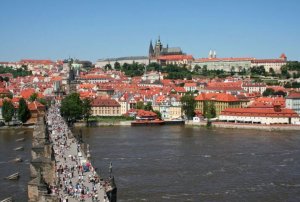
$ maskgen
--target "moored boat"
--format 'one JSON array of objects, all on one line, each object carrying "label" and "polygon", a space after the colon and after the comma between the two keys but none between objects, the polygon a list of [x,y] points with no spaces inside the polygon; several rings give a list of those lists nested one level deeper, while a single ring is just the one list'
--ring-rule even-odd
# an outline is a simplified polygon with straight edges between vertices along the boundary
[{"label": "moored boat", "polygon": [[25,133],[25,131],[19,131],[17,134],[17,135],[21,135]]},{"label": "moored boat", "polygon": [[18,171],[17,173],[15,173],[6,177],[5,178],[5,179],[12,180],[17,180],[20,176]]},{"label": "moored boat", "polygon": [[20,157],[16,157],[16,158],[10,161],[11,162],[22,162],[24,160]]},{"label": "moored boat", "polygon": [[16,151],[20,151],[25,149],[23,148],[25,147],[22,146],[18,147],[14,149]]},{"label": "moored boat", "polygon": [[153,125],[161,125],[165,124],[165,121],[156,119],[154,120],[140,120],[132,121],[131,124],[133,126],[138,126]]},{"label": "moored boat", "polygon": [[18,142],[20,142],[25,140],[25,138],[20,138],[15,140]]},{"label": "moored boat", "polygon": [[1,202],[12,202],[13,200],[13,198],[12,197],[8,197],[0,201]]}]

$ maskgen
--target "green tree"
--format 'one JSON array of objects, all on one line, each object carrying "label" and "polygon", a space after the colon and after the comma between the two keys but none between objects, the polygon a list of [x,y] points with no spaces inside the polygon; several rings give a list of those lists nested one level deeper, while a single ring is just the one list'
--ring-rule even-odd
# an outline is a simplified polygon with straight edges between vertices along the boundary
[{"label": "green tree", "polygon": [[204,117],[209,119],[217,117],[216,116],[216,110],[215,106],[213,102],[205,101],[204,100],[203,115]]},{"label": "green tree", "polygon": [[186,116],[189,120],[193,118],[195,114],[195,112],[196,102],[193,95],[191,94],[187,94],[181,97],[182,110]]},{"label": "green tree", "polygon": [[32,102],[36,100],[38,96],[39,95],[35,92],[29,97],[29,101]]},{"label": "green tree", "polygon": [[275,91],[271,88],[267,88],[263,93],[264,98],[265,97],[274,95]]},{"label": "green tree", "polygon": [[154,110],[153,112],[157,114],[157,118],[160,119],[162,118],[162,116],[159,110]]},{"label": "green tree", "polygon": [[82,113],[84,118],[86,122],[87,127],[88,125],[89,118],[91,115],[91,100],[87,98],[85,98],[82,102]]},{"label": "green tree", "polygon": [[119,62],[115,62],[114,65],[114,69],[119,71],[121,68],[121,66]]},{"label": "green tree", "polygon": [[139,100],[136,104],[136,109],[144,109],[144,102],[140,101]]},{"label": "green tree", "polygon": [[27,104],[24,98],[21,98],[19,101],[18,115],[18,119],[24,123],[31,117],[31,114]]},{"label": "green tree", "polygon": [[10,122],[12,119],[14,115],[15,110],[14,107],[14,106],[11,101],[4,100],[2,108],[2,115],[4,119],[5,122]]},{"label": "green tree", "polygon": [[65,119],[68,123],[69,125],[74,123],[77,120],[81,119],[83,115],[82,112],[83,112],[82,107],[82,102],[78,93],[73,93],[71,94],[70,94],[63,99],[61,103],[61,114]]},{"label": "green tree", "polygon": [[113,69],[112,68],[111,64],[106,64],[104,67],[106,71],[109,70]]},{"label": "green tree", "polygon": [[144,106],[144,110],[151,111],[153,111],[152,104],[151,102],[146,102],[148,103]]}]

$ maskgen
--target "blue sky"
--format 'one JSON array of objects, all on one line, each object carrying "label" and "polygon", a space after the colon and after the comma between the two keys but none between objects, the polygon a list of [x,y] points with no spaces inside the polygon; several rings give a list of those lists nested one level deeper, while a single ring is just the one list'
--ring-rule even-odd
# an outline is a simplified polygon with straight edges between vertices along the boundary
[{"label": "blue sky", "polygon": [[87,1],[78,0],[1,0],[0,5],[1,10],[0,15],[0,61],[17,61],[24,58],[39,59],[62,59],[70,57],[95,61],[100,58],[126,56],[148,55],[149,40],[155,41],[159,34],[164,45],[169,44],[169,47],[180,46],[185,53],[192,54],[195,58],[207,57],[209,50],[216,50],[218,57],[240,57],[277,58],[283,51],[290,60],[300,60],[300,0],[279,0],[216,0],[212,1],[190,0],[94,0]]}]

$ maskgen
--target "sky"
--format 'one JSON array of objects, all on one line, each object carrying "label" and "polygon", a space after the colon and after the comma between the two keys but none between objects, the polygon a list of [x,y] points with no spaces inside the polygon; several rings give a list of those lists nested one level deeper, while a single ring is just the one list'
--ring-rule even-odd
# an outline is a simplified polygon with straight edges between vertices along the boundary
[{"label": "sky", "polygon": [[278,58],[281,53],[285,53],[289,60],[300,60],[300,14],[299,10],[300,0],[216,0],[212,1],[208,0],[97,0],[0,0],[0,61],[18,61],[22,59],[65,59],[70,57],[82,60],[89,60],[93,62],[102,58],[128,56],[147,56],[150,40],[154,42],[160,36],[162,44],[172,47],[181,47],[184,52],[198,58],[207,57],[210,50],[215,50],[218,57],[244,57],[267,58]]}]

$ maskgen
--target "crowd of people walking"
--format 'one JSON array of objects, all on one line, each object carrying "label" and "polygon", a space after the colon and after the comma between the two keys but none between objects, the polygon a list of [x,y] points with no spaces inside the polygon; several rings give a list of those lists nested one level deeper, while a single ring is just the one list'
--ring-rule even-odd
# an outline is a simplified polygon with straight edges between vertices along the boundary
[{"label": "crowd of people walking", "polygon": [[104,187],[100,180],[100,179],[91,163],[85,158],[81,148],[80,142],[74,138],[74,137],[63,118],[61,117],[58,105],[54,105],[48,110],[46,118],[47,124],[50,130],[50,140],[53,144],[53,149],[55,154],[56,170],[56,176],[58,187],[58,194],[61,202],[74,201],[90,201],[94,202],[99,201],[108,202]]}]

